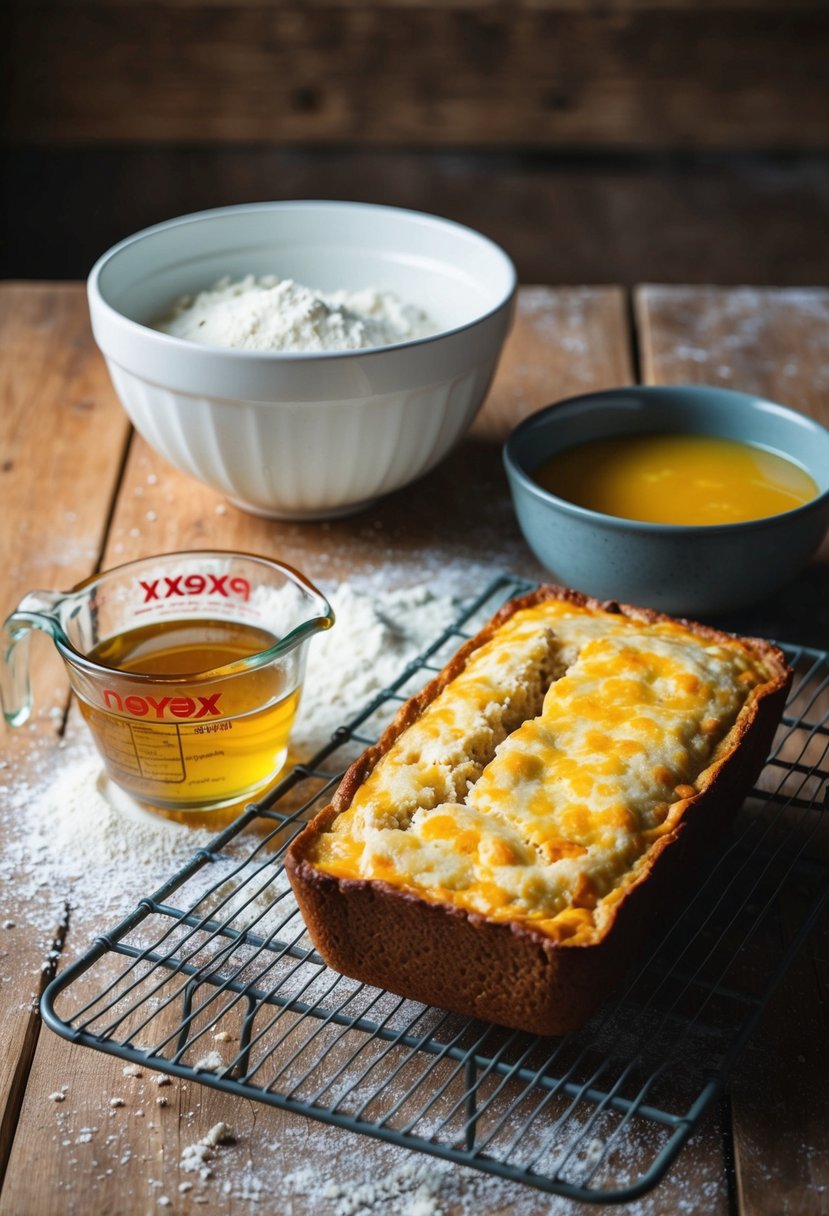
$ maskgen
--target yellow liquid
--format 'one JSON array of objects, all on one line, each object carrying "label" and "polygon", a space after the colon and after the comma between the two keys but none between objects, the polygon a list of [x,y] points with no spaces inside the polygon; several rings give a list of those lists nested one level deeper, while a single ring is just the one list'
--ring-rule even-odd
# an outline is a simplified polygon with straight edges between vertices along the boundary
[{"label": "yellow liquid", "polygon": [[819,489],[813,479],[794,462],[745,443],[701,435],[642,434],[591,441],[555,455],[535,470],[534,479],[544,488],[574,504],[612,516],[650,522],[681,525],[721,525],[768,517],[800,506],[816,497]]},{"label": "yellow liquid", "polygon": [[[170,809],[216,807],[248,797],[268,783],[282,768],[300,694],[299,687],[286,687],[284,674],[275,664],[219,679],[187,683],[189,678],[266,650],[278,640],[262,629],[235,622],[172,619],[130,630],[101,642],[87,657],[112,671],[78,687],[80,706],[113,781],[139,800]],[[147,681],[119,679],[120,672],[142,673]],[[154,675],[179,677],[174,683],[153,681]]]}]

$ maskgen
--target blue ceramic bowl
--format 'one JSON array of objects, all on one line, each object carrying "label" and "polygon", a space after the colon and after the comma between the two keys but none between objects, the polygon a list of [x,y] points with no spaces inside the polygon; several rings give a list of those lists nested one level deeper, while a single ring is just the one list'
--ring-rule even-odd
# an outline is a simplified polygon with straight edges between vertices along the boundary
[{"label": "blue ceramic bowl", "polygon": [[[576,397],[548,407],[526,418],[511,434],[504,448],[504,462],[520,527],[535,555],[559,582],[601,598],[615,599],[684,615],[716,614],[755,604],[789,581],[804,567],[819,546],[829,524],[829,432],[813,420],[789,408],[748,394],[700,386],[619,388]],[[818,483],[818,497],[803,506],[768,518],[733,524],[709,526],[660,525],[610,516],[575,505],[550,493],[535,482],[532,473],[551,455],[589,440],[654,431],[718,436],[752,443],[795,461]]]}]

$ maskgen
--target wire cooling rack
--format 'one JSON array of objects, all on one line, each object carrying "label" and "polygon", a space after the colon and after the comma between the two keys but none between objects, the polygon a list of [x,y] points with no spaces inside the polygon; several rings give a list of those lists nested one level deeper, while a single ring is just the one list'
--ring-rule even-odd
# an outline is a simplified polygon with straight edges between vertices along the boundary
[{"label": "wire cooling rack", "polygon": [[116,1056],[581,1201],[630,1201],[657,1184],[699,1123],[702,1113],[722,1087],[769,998],[829,898],[829,852],[825,843],[829,739],[829,655],[817,651],[785,646],[796,676],[771,757],[727,842],[681,915],[617,994],[582,1031],[557,1039],[538,1038],[452,1015],[352,981],[327,969],[310,943],[280,863],[284,850],[307,819],[326,803],[346,765],[379,734],[399,706],[506,600],[532,586],[504,576],[464,609],[435,642],[307,764],[298,768],[222,833],[51,983],[41,1000],[44,1019],[57,1034]]}]

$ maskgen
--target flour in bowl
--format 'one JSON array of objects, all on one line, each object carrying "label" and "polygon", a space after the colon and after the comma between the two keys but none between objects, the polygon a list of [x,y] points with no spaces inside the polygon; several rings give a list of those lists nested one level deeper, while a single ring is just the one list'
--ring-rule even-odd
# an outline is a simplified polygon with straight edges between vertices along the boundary
[{"label": "flour in bowl", "polygon": [[432,335],[438,328],[423,311],[388,292],[367,288],[356,292],[340,291],[326,293],[271,275],[257,277],[249,275],[236,282],[224,277],[210,289],[177,300],[171,315],[154,326],[167,334],[207,345],[279,353],[359,350],[386,346]]}]

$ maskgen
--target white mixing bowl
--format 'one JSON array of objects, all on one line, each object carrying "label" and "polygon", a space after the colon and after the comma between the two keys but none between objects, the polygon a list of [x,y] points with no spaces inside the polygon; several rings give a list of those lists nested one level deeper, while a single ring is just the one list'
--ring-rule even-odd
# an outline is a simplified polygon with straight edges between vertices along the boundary
[{"label": "white mixing bowl", "polygon": [[[174,219],[130,236],[103,255],[90,272],[88,290],[92,327],[117,392],[136,429],[170,463],[214,488],[248,511],[281,518],[314,519],[350,512],[418,477],[437,463],[467,430],[484,400],[511,322],[516,281],[513,263],[496,244],[468,228],[433,216],[395,208],[344,202],[281,202],[228,207]],[[272,274],[324,292],[378,288],[422,309],[440,327],[436,335],[390,346],[349,352],[276,353],[206,346],[152,329],[179,298],[210,287],[226,275],[235,280],[249,274]]]}]

